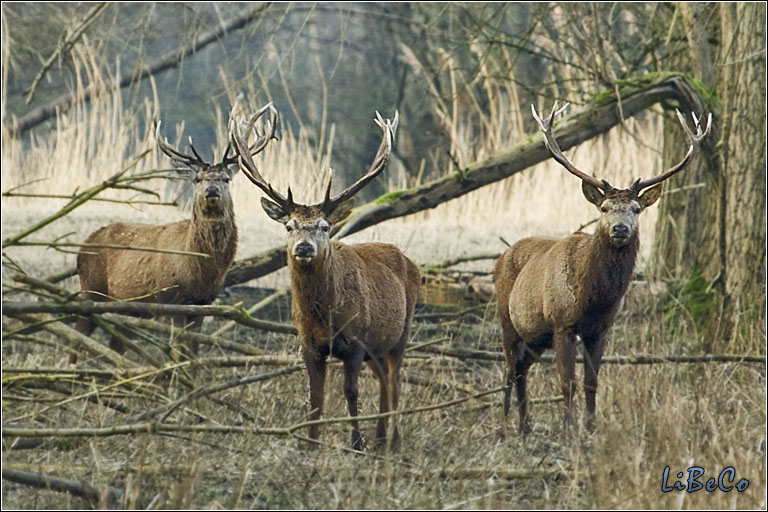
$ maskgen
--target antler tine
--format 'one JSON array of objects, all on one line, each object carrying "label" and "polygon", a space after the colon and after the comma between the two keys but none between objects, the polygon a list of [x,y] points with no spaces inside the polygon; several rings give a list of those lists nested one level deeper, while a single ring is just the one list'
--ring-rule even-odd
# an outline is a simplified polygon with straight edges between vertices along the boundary
[{"label": "antler tine", "polygon": [[[277,112],[271,101],[254,114],[253,114],[249,120],[240,124],[245,128],[246,140],[252,130],[256,137],[254,144],[249,147],[248,151],[251,155],[255,155],[264,150],[270,139],[277,139],[275,132],[277,124]],[[268,110],[272,113],[272,119],[267,122],[268,126],[269,137],[262,137],[255,125],[256,121]],[[238,159],[237,152],[229,158],[229,152],[233,145],[231,139],[221,163],[226,165],[237,163]],[[234,119],[239,108],[239,97],[233,106],[230,115],[230,123]]]},{"label": "antler tine", "polygon": [[638,180],[632,185],[632,189],[637,192],[663,181],[682,170],[691,162],[699,147],[700,142],[707,136],[711,128],[712,115],[710,111],[707,117],[707,123],[706,127],[702,132],[702,127],[699,119],[696,114],[692,112],[692,117],[695,124],[696,133],[693,133],[683,115],[676,108],[676,114],[689,140],[690,145],[686,154],[680,162],[665,172],[658,176],[647,180]]},{"label": "antler tine", "polygon": [[570,105],[567,103],[558,110],[557,107],[557,102],[554,103],[551,113],[546,120],[542,120],[538,114],[533,103],[531,106],[532,113],[540,128],[544,135],[546,148],[547,147],[555,160],[568,170],[568,171],[582,180],[604,191],[608,190],[612,188],[608,182],[604,180],[598,180],[597,178],[590,176],[576,168],[567,158],[563,153],[552,133],[553,122],[555,117],[564,111]]},{"label": "antler tine", "polygon": [[383,131],[383,135],[381,143],[374,159],[366,173],[352,185],[334,197],[330,197],[330,191],[332,180],[332,174],[329,182],[324,201],[319,206],[327,215],[331,212],[339,205],[352,197],[383,171],[388,161],[394,142],[396,132],[399,122],[399,112],[396,111],[393,120],[387,119],[383,119],[377,110],[374,121]]},{"label": "antler tine", "polygon": [[[263,150],[267,144],[275,135],[277,112],[271,102],[251,117],[246,125],[247,131],[245,138],[241,138],[238,132],[238,124],[235,118],[237,104],[233,109],[230,116],[230,140],[235,152],[239,166],[248,179],[282,207],[287,210],[293,206],[292,195],[289,189],[287,198],[273,189],[271,185],[264,179],[258,170],[252,156]],[[257,137],[257,141],[249,148],[246,141],[252,129],[256,133],[255,123],[267,109],[274,115],[269,124],[268,137]]]},{"label": "antler tine", "polygon": [[196,150],[193,145],[192,137],[190,136],[189,135],[188,140],[188,141],[190,148],[195,156],[199,161],[204,162],[204,160],[199,154]]},{"label": "antler tine", "polygon": [[161,121],[155,121],[155,133],[158,146],[161,151],[177,163],[189,166],[196,166],[205,165],[205,162],[199,156],[192,147],[195,157],[184,154],[178,151],[169,144],[166,138],[161,135],[160,131]]}]

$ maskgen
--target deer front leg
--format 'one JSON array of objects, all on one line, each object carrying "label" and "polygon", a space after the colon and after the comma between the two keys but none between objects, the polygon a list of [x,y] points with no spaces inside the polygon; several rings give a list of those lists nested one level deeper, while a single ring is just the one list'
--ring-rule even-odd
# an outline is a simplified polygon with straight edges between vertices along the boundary
[{"label": "deer front leg", "polygon": [[504,372],[505,376],[504,383],[505,386],[503,400],[503,422],[506,426],[510,406],[512,387],[515,383],[518,344],[522,342],[512,326],[502,323],[502,344],[505,360]]},{"label": "deer front leg", "polygon": [[559,328],[554,331],[553,340],[555,351],[555,358],[561,379],[561,384],[565,408],[564,429],[563,436],[567,438],[571,420],[572,404],[572,400],[575,389],[575,363],[576,343],[572,327]]},{"label": "deer front leg", "polygon": [[602,334],[594,338],[585,340],[584,379],[584,390],[587,414],[587,428],[590,432],[594,432],[594,419],[596,408],[596,394],[598,383],[598,375],[600,364],[607,338],[607,334]]},{"label": "deer front leg", "polygon": [[[302,349],[302,355],[308,372],[309,378],[310,411],[309,416],[310,421],[316,420],[320,418],[322,411],[324,399],[324,390],[326,371],[326,359],[327,355],[320,354],[316,349],[310,348],[304,345]],[[309,438],[315,440],[319,439],[319,425],[311,425],[309,428]],[[310,448],[314,448],[317,446],[311,443]]]}]

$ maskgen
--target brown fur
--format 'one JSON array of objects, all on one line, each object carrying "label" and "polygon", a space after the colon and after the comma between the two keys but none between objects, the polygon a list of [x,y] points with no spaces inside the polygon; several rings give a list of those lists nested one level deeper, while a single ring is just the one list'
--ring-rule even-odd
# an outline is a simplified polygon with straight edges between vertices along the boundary
[{"label": "brown fur", "polygon": [[[584,386],[589,426],[593,426],[598,370],[607,336],[630,280],[639,246],[637,219],[639,212],[657,199],[661,188],[650,189],[642,197],[631,191],[613,190],[604,194],[585,186],[584,195],[604,211],[594,234],[575,233],[563,239],[538,237],[524,239],[511,246],[497,261],[494,273],[498,303],[498,315],[502,330],[507,390],[504,397],[504,417],[508,416],[511,387],[514,382],[517,392],[521,432],[528,431],[527,419],[526,378],[530,367],[545,349],[554,348],[557,366],[560,374],[566,410],[566,432],[569,424],[572,398],[575,388],[574,378],[576,335],[583,341],[585,351]],[[630,225],[629,237],[618,242],[611,238],[611,231],[619,222]]]},{"label": "brown fur", "polygon": [[[292,295],[292,311],[302,345],[302,352],[309,371],[310,385],[311,419],[320,418],[324,399],[325,360],[330,353],[344,361],[345,375],[344,390],[351,416],[357,416],[357,380],[362,362],[366,360],[380,382],[380,413],[397,410],[399,397],[399,372],[412,321],[421,280],[418,268],[395,247],[389,244],[373,243],[348,246],[338,242],[331,242],[326,254],[317,258],[310,267],[303,265],[289,257]],[[387,419],[380,419],[377,426],[377,443],[386,442]],[[352,443],[357,450],[363,448],[357,422],[353,422]],[[318,439],[319,428],[314,425],[310,430],[310,438]],[[391,438],[396,441],[398,434],[395,424]]]},{"label": "brown fur", "polygon": [[[88,244],[108,244],[176,250],[209,254],[210,258],[142,251],[101,248],[82,248],[78,256],[77,265],[82,290],[87,297],[97,301],[141,298],[148,301],[172,304],[210,304],[216,297],[235,255],[238,235],[227,184],[232,171],[211,167],[197,173],[192,219],[161,225],[115,223],[101,228],[85,239]],[[88,335],[95,327],[88,319],[79,319],[77,328]],[[219,201],[206,199],[206,189],[216,187],[221,195]],[[122,344],[112,339],[113,349],[122,350]],[[183,348],[196,355],[197,345]],[[174,318],[181,326],[186,324],[187,318]],[[199,327],[201,320],[195,319],[195,327]]]},{"label": "brown fur", "polygon": [[[348,245],[328,239],[330,222],[341,219],[348,213],[351,203],[341,207],[326,218],[318,207],[298,205],[288,214],[271,202],[263,200],[266,212],[273,218],[285,224],[289,228],[288,264],[291,276],[292,310],[309,376],[311,419],[318,419],[322,413],[327,356],[332,355],[342,360],[345,374],[344,391],[351,417],[358,416],[357,380],[363,364],[366,360],[380,382],[379,410],[383,413],[397,409],[399,398],[399,374],[421,282],[419,269],[393,245],[380,243]],[[315,245],[315,254],[311,261],[301,261],[295,255],[295,246],[309,242]],[[379,446],[387,442],[387,419],[380,419],[377,425],[376,441]],[[359,450],[364,448],[357,421],[352,421],[352,446]],[[309,433],[311,439],[319,439],[319,426],[312,425]],[[395,443],[399,437],[395,421],[390,439]]]},{"label": "brown fur", "polygon": [[[302,205],[294,202],[290,187],[285,197],[266,182],[245,150],[250,131],[242,138],[236,122],[230,122],[230,137],[245,175],[271,199],[262,198],[262,206],[269,217],[285,225],[288,235],[288,262],[291,278],[292,310],[309,376],[311,419],[316,421],[322,413],[327,358],[330,353],[342,360],[345,374],[344,391],[352,421],[352,446],[358,450],[364,448],[356,418],[358,412],[357,381],[363,364],[366,360],[380,382],[380,412],[385,413],[397,409],[399,396],[399,373],[421,281],[418,268],[395,247],[388,244],[373,243],[348,246],[330,241],[331,225],[347,217],[352,209],[355,194],[385,169],[393,143],[400,115],[396,112],[393,120],[384,120],[377,112],[375,122],[384,131],[378,151],[367,173],[337,195],[331,195],[332,180],[328,184],[323,202],[315,205]],[[388,420],[382,417],[377,424],[377,445],[397,440],[396,420],[389,439],[386,433]],[[310,439],[318,440],[319,425],[310,425]]]}]

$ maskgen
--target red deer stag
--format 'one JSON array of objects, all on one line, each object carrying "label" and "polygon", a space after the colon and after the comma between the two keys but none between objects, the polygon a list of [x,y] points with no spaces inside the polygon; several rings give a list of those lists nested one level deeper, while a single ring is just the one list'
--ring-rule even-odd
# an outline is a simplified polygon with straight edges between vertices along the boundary
[{"label": "red deer stag", "polygon": [[[97,301],[141,298],[148,301],[170,304],[202,305],[211,303],[215,299],[236,252],[238,238],[229,186],[230,180],[238,172],[237,156],[231,154],[229,144],[220,163],[210,164],[202,159],[190,142],[193,156],[183,154],[172,148],[160,134],[160,122],[155,128],[158,148],[171,159],[180,175],[194,182],[194,195],[191,219],[163,225],[115,223],[101,228],[90,235],[84,242],[91,244],[109,244],[204,253],[208,258],[167,253],[103,248],[83,248],[78,255],[77,266],[82,292],[90,299]],[[260,138],[247,150],[254,154],[261,152],[274,135],[276,112],[269,103],[258,112],[257,117],[268,111],[272,111],[272,118],[268,123],[268,134]],[[78,321],[77,328],[87,335],[96,327],[91,321],[84,317]],[[198,347],[196,343],[185,341],[189,345],[181,347],[184,356],[197,355]],[[114,350],[123,351],[122,343],[113,338],[110,343]],[[196,328],[202,323],[202,316],[194,320]],[[173,318],[183,326],[187,318]]]},{"label": "red deer stag", "polygon": [[515,383],[519,412],[520,430],[524,434],[531,430],[527,422],[526,378],[530,367],[545,349],[554,348],[565,404],[564,436],[568,432],[574,388],[575,354],[578,336],[584,345],[584,386],[588,430],[594,431],[595,401],[600,363],[607,336],[630,280],[639,246],[638,223],[640,213],[657,201],[661,193],[661,182],[683,169],[693,158],[700,142],[708,133],[711,123],[711,113],[704,131],[695,115],[696,134],[691,131],[683,116],[676,113],[691,143],[682,162],[655,178],[635,181],[629,189],[615,189],[607,181],[594,178],[577,169],[562,153],[552,133],[553,119],[558,112],[555,105],[549,118],[542,120],[532,106],[533,114],[544,135],[546,145],[556,161],[581,180],[584,196],[602,212],[593,235],[578,232],[563,238],[532,237],[521,240],[505,251],[497,262],[494,273],[505,358],[506,389],[504,396],[504,421],[509,413],[511,386]]},{"label": "red deer stag", "polygon": [[[376,177],[386,166],[398,123],[397,112],[393,121],[383,121],[377,112],[376,123],[383,129],[384,135],[376,156],[365,175],[338,195],[332,197],[330,181],[323,202],[310,206],[294,203],[290,187],[286,197],[276,191],[261,176],[248,152],[235,122],[230,122],[231,139],[244,174],[272,200],[262,198],[262,205],[269,217],[285,225],[289,238],[288,251],[292,298],[292,314],[299,333],[303,356],[309,376],[311,420],[320,418],[323,406],[327,356],[331,354],[342,360],[344,371],[344,392],[352,418],[358,414],[358,377],[365,360],[380,382],[380,409],[382,413],[397,410],[399,374],[421,281],[418,268],[394,246],[381,243],[347,245],[329,239],[332,225],[346,217],[352,208],[355,194]],[[376,443],[381,446],[387,443],[387,419],[380,419],[377,426]],[[353,421],[351,437],[353,449],[360,450],[364,447],[357,421]],[[309,438],[318,440],[319,425],[309,427]],[[396,442],[398,435],[396,424],[391,430],[391,440]]]}]

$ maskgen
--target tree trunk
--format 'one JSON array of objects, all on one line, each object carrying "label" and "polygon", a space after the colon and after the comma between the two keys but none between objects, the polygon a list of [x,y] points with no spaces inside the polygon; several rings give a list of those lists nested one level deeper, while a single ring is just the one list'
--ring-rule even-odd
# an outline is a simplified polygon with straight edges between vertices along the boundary
[{"label": "tree trunk", "polygon": [[[720,3],[722,45],[718,64],[723,102],[722,164],[725,181],[725,257],[727,264],[725,287],[727,298],[726,317],[732,327],[730,340],[738,346],[744,346],[742,340],[764,340],[766,315],[766,63],[765,51],[766,31],[766,5],[762,3]],[[749,330],[762,331],[755,337]]]},{"label": "tree trunk", "polygon": [[[712,323],[707,335],[710,350],[715,342],[722,348],[746,350],[754,348],[748,340],[764,340],[766,314],[766,136],[765,113],[766,66],[765,62],[766,8],[763,3],[687,4],[680,8],[687,49],[664,66],[693,73],[695,79],[703,84],[701,96],[708,100],[708,105],[697,112],[713,111],[715,132],[708,137],[717,142],[717,153],[709,157],[698,157],[685,171],[669,179],[668,190],[688,189],[666,196],[662,203],[654,244],[652,261],[655,272],[662,277],[686,280],[695,266],[720,294],[723,309],[711,312]],[[667,168],[677,162],[686,144],[682,132],[671,122],[665,127],[663,165]],[[708,41],[718,41],[715,49],[701,48]]]},{"label": "tree trunk", "polygon": [[[660,203],[660,208],[653,248],[652,265],[655,274],[665,279],[686,280],[694,267],[709,281],[714,280],[724,272],[723,242],[721,232],[720,213],[722,209],[722,190],[720,161],[714,152],[701,154],[691,162],[685,170],[669,179],[664,187],[667,194]],[[713,10],[711,6],[695,6],[691,4],[678,4],[681,14],[680,38],[685,41],[685,52],[676,52],[671,47],[670,54],[677,55],[665,63],[666,67],[690,73],[707,88],[715,87],[710,52],[706,42],[710,37],[711,25],[697,21],[704,17],[703,9]],[[667,169],[679,162],[688,146],[688,140],[672,112],[664,118],[662,167]],[[722,120],[713,97],[705,95],[704,100],[694,110],[699,117],[713,111],[714,128],[720,126]],[[717,141],[719,136],[716,129],[707,138]],[[690,121],[689,112],[683,108],[682,112]]]}]

